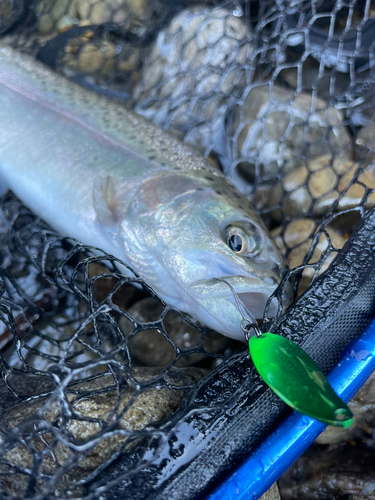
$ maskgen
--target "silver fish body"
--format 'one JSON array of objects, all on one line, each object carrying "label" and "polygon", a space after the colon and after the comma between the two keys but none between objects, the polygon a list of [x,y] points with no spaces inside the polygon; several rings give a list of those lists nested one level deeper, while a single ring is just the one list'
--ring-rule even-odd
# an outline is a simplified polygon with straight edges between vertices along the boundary
[{"label": "silver fish body", "polygon": [[231,337],[244,339],[240,325],[241,317],[231,292],[225,284],[213,281],[212,278],[225,278],[234,288],[247,308],[258,318],[262,316],[267,299],[280,281],[284,266],[283,259],[252,206],[221,174],[198,155],[162,130],[114,102],[90,92],[55,74],[38,62],[7,47],[0,47],[0,183],[11,190],[31,209],[59,232],[100,248],[126,262],[170,305],[186,313],[211,328]]}]

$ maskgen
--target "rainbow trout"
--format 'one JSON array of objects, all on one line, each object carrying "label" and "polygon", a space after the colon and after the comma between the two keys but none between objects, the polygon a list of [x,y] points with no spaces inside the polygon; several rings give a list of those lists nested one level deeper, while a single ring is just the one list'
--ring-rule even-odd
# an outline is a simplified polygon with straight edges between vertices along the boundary
[{"label": "rainbow trout", "polygon": [[9,188],[34,212],[60,233],[97,247],[119,258],[132,267],[159,295],[165,302],[211,328],[228,336],[244,340],[238,308],[228,286],[211,278],[225,278],[235,289],[245,307],[257,318],[261,318],[268,298],[280,282],[284,267],[284,260],[253,207],[222,175],[192,150],[152,124],[116,103],[93,93],[55,74],[42,64],[7,47],[0,47],[0,180],[3,192]]}]

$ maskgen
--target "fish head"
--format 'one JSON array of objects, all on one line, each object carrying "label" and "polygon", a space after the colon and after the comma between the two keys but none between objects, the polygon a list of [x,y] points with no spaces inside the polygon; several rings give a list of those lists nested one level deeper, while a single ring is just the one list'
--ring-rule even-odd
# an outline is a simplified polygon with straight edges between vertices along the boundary
[{"label": "fish head", "polygon": [[[285,271],[285,261],[258,215],[248,200],[221,176],[193,173],[189,175],[177,174],[165,175],[146,183],[133,199],[121,227],[123,243],[132,266],[167,303],[196,319],[210,328],[230,337],[244,340],[244,335],[240,325],[242,317],[234,296],[224,280],[233,287],[243,307],[243,312],[249,311],[257,320],[262,318],[268,299],[280,283]],[[282,302],[287,303],[291,296],[291,286],[286,284]],[[276,312],[277,307],[273,306],[268,310],[270,316]]]}]

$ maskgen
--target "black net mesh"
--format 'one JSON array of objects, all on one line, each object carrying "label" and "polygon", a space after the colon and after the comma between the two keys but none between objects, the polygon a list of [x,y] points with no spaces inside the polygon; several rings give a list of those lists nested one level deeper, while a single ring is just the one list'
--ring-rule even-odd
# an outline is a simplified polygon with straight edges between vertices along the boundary
[{"label": "black net mesh", "polygon": [[[266,311],[262,329],[281,333],[305,348],[326,372],[335,364],[346,344],[361,332],[371,318],[375,300],[374,225],[375,178],[373,124],[375,8],[369,1],[290,1],[46,0],[34,1],[0,0],[0,42],[32,55],[66,77],[126,105],[195,147],[254,203],[291,268],[275,295],[281,302],[283,285],[292,279],[296,301],[285,314],[270,318]],[[123,277],[118,259],[58,235],[9,192],[1,200],[1,314],[0,335],[1,387],[0,498],[79,498],[90,499],[197,498],[203,496],[264,438],[285,413],[284,404],[260,382],[242,344],[199,326],[165,304],[139,276]]]}]

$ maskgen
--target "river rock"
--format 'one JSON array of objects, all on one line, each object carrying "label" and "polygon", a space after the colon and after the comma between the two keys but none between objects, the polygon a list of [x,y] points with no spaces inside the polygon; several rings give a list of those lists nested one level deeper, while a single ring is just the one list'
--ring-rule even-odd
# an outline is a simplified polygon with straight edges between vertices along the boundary
[{"label": "river rock", "polygon": [[[359,157],[368,164],[373,164],[375,163],[375,124],[371,122],[371,124],[367,126],[360,129],[357,135],[356,140],[356,144],[359,150]],[[370,168],[374,176],[375,173],[375,169],[374,165],[372,165]]]},{"label": "river rock", "polygon": [[[323,215],[332,205],[349,185],[359,169],[361,165],[347,161],[326,162],[323,157],[310,163],[309,168],[312,173],[309,179],[309,184],[310,191],[314,199],[313,215]],[[363,203],[366,187],[371,190],[375,189],[375,181],[374,172],[368,167],[359,176],[357,181],[353,183],[341,198],[334,211],[341,211],[356,207]],[[365,208],[373,208],[375,201],[375,194],[373,193],[366,198],[365,204]]]},{"label": "river rock", "polygon": [[[292,269],[302,265],[311,247],[318,229],[318,225],[312,218],[300,218],[289,223],[285,228],[282,236],[282,228],[280,227],[272,231],[273,236],[277,245],[286,258],[289,266]],[[318,275],[322,274],[329,266],[336,256],[339,249],[341,249],[348,238],[335,228],[329,226],[325,228],[326,234],[323,231],[319,238],[312,255],[306,264],[316,264],[321,258],[324,252],[330,247],[330,252],[319,269]],[[301,295],[308,287],[314,275],[315,271],[315,267],[306,267],[303,271],[301,279],[298,288],[298,295]]]},{"label": "river rock", "polygon": [[[91,262],[88,267],[88,277],[93,281],[92,285],[92,289],[95,300],[100,303],[111,297],[112,302],[123,310],[126,310],[138,301],[147,296],[147,293],[141,288],[139,288],[124,280],[119,288],[119,279],[111,274],[110,270],[102,264],[97,262]],[[111,312],[118,320],[120,316],[114,311]]]},{"label": "river rock", "polygon": [[165,3],[161,0],[72,0],[76,10],[78,19],[88,24],[92,24],[97,25],[105,23],[114,23],[119,25],[124,29],[142,38],[147,32],[163,14],[166,8]]},{"label": "river rock", "polygon": [[78,36],[73,37],[65,46],[59,61],[59,70],[69,78],[78,77],[80,82],[89,86],[93,84],[104,86],[103,91],[113,97],[128,98],[134,86],[140,75],[141,62],[143,54],[143,49],[128,41],[123,37],[116,35],[109,30],[104,34],[99,30],[86,29]]},{"label": "river rock", "polygon": [[362,127],[359,131],[356,138],[356,144],[367,149],[372,150],[375,146],[375,124],[372,124],[365,127]]},{"label": "river rock", "polygon": [[[336,444],[356,438],[367,439],[371,441],[375,431],[375,373],[373,373],[348,404],[355,418],[354,424],[347,428],[343,428],[328,426],[322,434],[314,441],[319,444],[326,445]],[[358,353],[351,352],[349,355],[365,357],[369,354],[361,351]]]},{"label": "river rock", "polygon": [[374,462],[375,456],[374,449],[356,440],[339,445],[327,446],[313,445],[282,475],[278,482],[282,500],[304,500],[308,499],[321,500],[333,499],[368,500],[375,500],[375,481]]},{"label": "river rock", "polygon": [[260,498],[259,500],[280,500],[281,497],[280,496],[279,489],[277,483],[274,483]]},{"label": "river rock", "polygon": [[[279,222],[286,219],[290,220],[296,217],[305,215],[322,216],[329,210],[350,183],[360,166],[345,158],[339,157],[333,160],[330,155],[324,155],[307,162],[274,180],[262,183],[258,186],[254,195],[254,204],[259,211],[269,213],[272,218]],[[375,203],[375,194],[371,192],[364,202],[365,188],[375,189],[375,170],[370,164],[359,177],[358,182],[354,183],[341,198],[335,208],[336,212],[354,208],[364,203],[366,208],[372,208]]]},{"label": "river rock", "polygon": [[145,62],[142,76],[134,91],[135,111],[167,129],[186,141],[196,145],[203,150],[211,144],[216,131],[222,127],[224,115],[229,100],[244,83],[245,72],[242,67],[248,59],[253,49],[252,43],[248,42],[249,32],[243,20],[232,15],[231,11],[223,8],[215,9],[199,6],[195,6],[184,10],[174,17],[169,26],[160,32],[149,56]]},{"label": "river rock", "polygon": [[4,33],[7,30],[12,27],[12,26],[19,18],[23,11],[23,1],[19,0],[2,0],[0,3],[0,34]]},{"label": "river rock", "polygon": [[284,80],[291,88],[309,90],[316,89],[317,94],[321,99],[328,100],[333,96],[340,96],[345,94],[350,84],[350,74],[340,74],[340,78],[332,78],[332,68],[322,67],[319,62],[310,55],[300,60],[296,61],[294,66],[291,62],[286,68],[282,68],[278,75],[280,79]]},{"label": "river rock", "polygon": [[37,33],[41,36],[52,35],[64,30],[68,27],[78,23],[76,7],[75,2],[71,0],[40,0],[37,4],[35,9],[38,19]]},{"label": "river rock", "polygon": [[326,154],[333,156],[343,153],[350,148],[350,137],[344,125],[342,113],[318,98],[314,98],[312,93],[302,92],[295,96],[295,92],[275,84],[263,84],[250,89],[241,103],[234,106],[227,117],[226,130],[219,155],[225,172],[240,191],[246,194],[251,194],[254,180],[258,181],[276,178],[283,166],[283,176],[300,166],[302,157],[309,161]]},{"label": "river rock", "polygon": [[114,66],[113,61],[116,52],[115,45],[105,42],[100,44],[90,43],[90,36],[93,32],[88,30],[86,34],[78,39],[74,39],[66,48],[67,55],[63,59],[63,63],[70,69],[76,72],[81,72],[85,74],[89,74],[96,73],[100,71],[102,75],[106,76],[113,71]]},{"label": "river rock", "polygon": [[[176,349],[190,349],[196,347],[198,352],[182,355],[174,366],[189,366],[202,360],[206,357],[205,351],[211,354],[223,353],[230,342],[228,338],[214,331],[208,331],[205,336],[201,347],[202,332],[185,321],[181,316],[169,311],[163,319],[163,325],[168,335],[168,339],[162,334],[160,329],[150,329],[137,332],[129,341],[128,345],[133,359],[147,366],[166,366],[176,358]],[[129,308],[128,313],[135,321],[144,323],[155,322],[162,316],[164,309],[160,303],[152,298],[145,298]],[[124,317],[118,321],[125,334],[129,335],[133,329],[133,325]]]},{"label": "river rock", "polygon": [[140,37],[145,36],[148,31],[153,28],[154,24],[165,11],[165,4],[160,0],[49,0],[40,0],[36,7],[36,11],[39,17],[39,22],[37,30],[39,35],[52,35],[57,32],[62,31],[73,25],[100,25],[106,23],[113,23],[118,25],[125,30]]},{"label": "river rock", "polygon": [[[68,421],[62,420],[59,399],[54,399],[47,405],[46,397],[20,403],[2,416],[0,426],[4,436],[12,430],[12,439],[7,452],[3,457],[3,464],[8,463],[12,467],[32,468],[33,459],[30,446],[44,456],[39,471],[49,476],[57,472],[64,464],[69,462],[70,444],[91,443],[86,451],[85,446],[81,450],[83,459],[70,468],[57,482],[57,491],[74,490],[74,482],[93,471],[118,451],[121,447],[126,448],[127,431],[140,430],[162,420],[178,408],[186,391],[177,389],[181,386],[192,385],[208,372],[206,370],[194,368],[184,369],[171,369],[163,377],[159,369],[139,368],[130,372],[136,384],[150,383],[150,387],[137,394],[131,382],[121,387],[119,400],[112,376],[108,376],[70,386],[66,391],[71,410],[75,412]],[[27,476],[16,474],[1,476],[0,482],[9,494],[24,495],[27,484]],[[114,425],[112,434],[102,437],[101,431],[107,426]],[[54,429],[61,434],[62,441],[55,441],[50,431]],[[21,437],[29,436],[27,445],[23,444]],[[39,427],[40,433],[34,431]]]}]

